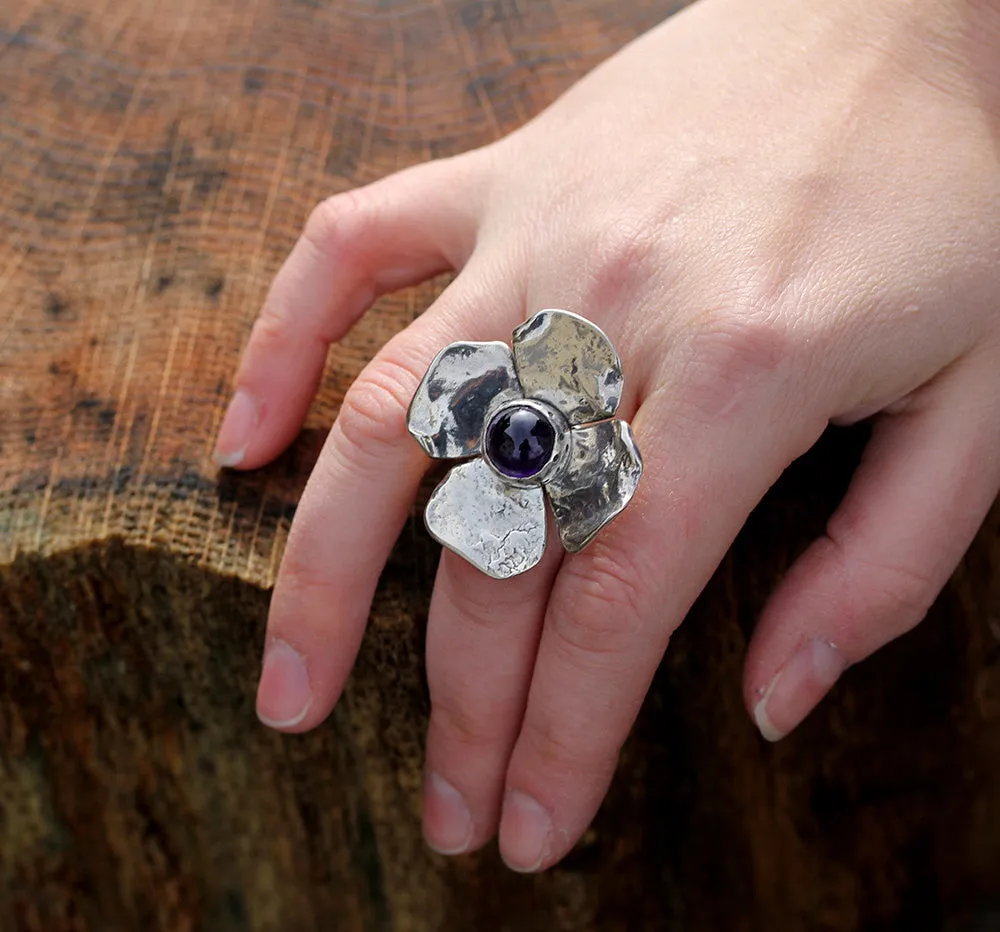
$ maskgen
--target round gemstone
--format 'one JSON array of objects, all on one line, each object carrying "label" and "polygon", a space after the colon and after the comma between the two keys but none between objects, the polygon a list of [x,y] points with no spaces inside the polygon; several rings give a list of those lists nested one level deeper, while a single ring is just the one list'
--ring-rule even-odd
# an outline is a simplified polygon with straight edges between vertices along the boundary
[{"label": "round gemstone", "polygon": [[500,411],[492,420],[486,432],[486,454],[499,472],[512,478],[527,479],[537,474],[550,461],[555,445],[556,434],[552,423],[541,413],[529,406],[513,406]]}]

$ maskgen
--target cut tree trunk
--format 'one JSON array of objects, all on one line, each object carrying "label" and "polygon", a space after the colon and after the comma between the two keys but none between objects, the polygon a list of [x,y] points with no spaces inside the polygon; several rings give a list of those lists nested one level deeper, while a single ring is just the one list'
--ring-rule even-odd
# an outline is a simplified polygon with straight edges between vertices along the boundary
[{"label": "cut tree trunk", "polygon": [[208,459],[239,354],[267,286],[315,201],[405,166],[486,143],[522,123],[596,63],[671,11],[673,3],[612,0],[341,0],[7,0],[0,13],[0,930],[498,930],[963,928],[999,918],[1000,831],[1000,516],[993,514],[924,625],[852,672],[796,736],[766,746],[748,720],[740,698],[741,658],[763,600],[792,559],[822,527],[856,464],[865,428],[831,433],[785,476],[755,513],[672,645],[624,754],[608,801],[581,843],[559,868],[532,879],[505,870],[494,851],[448,861],[422,845],[419,820],[422,744],[428,709],[422,664],[423,631],[437,552],[414,516],[384,572],[361,655],[343,700],[326,724],[307,736],[283,737],[256,724],[253,700],[268,599],[295,504],[345,390],[372,352],[429,304],[441,283],[385,298],[334,351],[303,436],[275,464],[249,475],[218,474]]}]

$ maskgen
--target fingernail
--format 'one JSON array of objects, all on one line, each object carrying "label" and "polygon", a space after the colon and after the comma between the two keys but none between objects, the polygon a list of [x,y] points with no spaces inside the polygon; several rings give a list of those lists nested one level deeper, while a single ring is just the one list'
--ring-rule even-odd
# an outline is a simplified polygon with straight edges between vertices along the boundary
[{"label": "fingernail", "polygon": [[427,843],[434,851],[444,855],[454,855],[465,852],[471,843],[473,834],[473,822],[468,808],[462,796],[455,787],[437,773],[431,772],[428,776],[425,790],[424,813],[424,832]]},{"label": "fingernail", "polygon": [[221,467],[232,467],[240,464],[259,421],[259,407],[255,399],[243,389],[237,389],[233,395],[221,425],[212,458],[214,463]]},{"label": "fingernail", "polygon": [[804,645],[773,678],[754,710],[754,719],[763,737],[772,742],[783,738],[801,722],[836,682],[847,666],[846,658],[831,642],[814,640]]},{"label": "fingernail", "polygon": [[553,828],[550,814],[533,798],[517,790],[512,790],[507,793],[504,805],[499,836],[501,856],[509,868],[518,872],[532,872],[539,869],[547,855]]},{"label": "fingernail", "polygon": [[261,676],[257,696],[257,715],[262,723],[272,728],[281,729],[294,727],[304,719],[312,703],[311,689],[305,662],[301,655],[285,642],[275,639],[268,644],[265,650]]}]

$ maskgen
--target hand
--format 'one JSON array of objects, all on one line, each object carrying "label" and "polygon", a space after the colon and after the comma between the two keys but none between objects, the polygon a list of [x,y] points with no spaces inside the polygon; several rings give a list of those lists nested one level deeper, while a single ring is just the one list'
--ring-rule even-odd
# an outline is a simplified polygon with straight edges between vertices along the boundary
[{"label": "hand", "polygon": [[606,792],[620,750],[668,641],[756,503],[788,464],[811,446],[828,424],[876,416],[871,446],[827,532],[797,561],[766,607],[750,648],[744,684],[746,704],[767,739],[782,737],[803,719],[845,669],[918,623],[969,544],[1000,485],[1000,10],[987,4],[704,0],[623,50],[524,128],[488,148],[414,168],[320,204],[273,285],[241,364],[216,454],[223,465],[254,469],[275,457],[296,436],[318,383],[327,351],[379,295],[451,268],[462,271],[430,309],[384,347],[350,389],[302,498],[273,596],[258,704],[261,720],[288,732],[315,728],[332,710],[355,658],[381,568],[403,524],[428,461],[405,430],[406,408],[433,355],[452,340],[509,340],[512,328],[541,307],[564,307],[590,318],[608,333],[622,357],[626,381],[620,416],[630,419],[647,467],[632,505],[582,553],[567,557],[554,545],[535,569],[508,582],[489,579],[449,552],[443,552],[430,611],[426,658],[432,705],[427,745],[424,829],[430,844],[446,854],[473,850],[499,832],[501,854],[517,870],[541,870],[560,859],[586,828]]}]

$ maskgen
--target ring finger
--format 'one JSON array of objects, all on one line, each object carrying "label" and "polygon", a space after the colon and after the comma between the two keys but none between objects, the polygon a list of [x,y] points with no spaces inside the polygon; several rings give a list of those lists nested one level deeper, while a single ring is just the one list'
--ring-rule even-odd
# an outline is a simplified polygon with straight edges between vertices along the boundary
[{"label": "ring finger", "polygon": [[[690,351],[678,348],[665,364],[674,392],[653,394],[642,402],[631,424],[648,466],[631,505],[586,551],[566,558],[555,581],[543,626],[522,726],[508,768],[499,839],[501,853],[508,865],[519,871],[538,871],[558,861],[582,834],[607,790],[622,746],[671,635],[720,560],[751,509],[789,461],[810,446],[821,429],[820,418],[788,408],[799,395],[769,377],[745,379],[735,364],[747,348],[732,348],[729,334],[703,336]],[[719,412],[721,397],[739,395],[732,407]],[[688,351],[695,363],[683,364]]]}]

